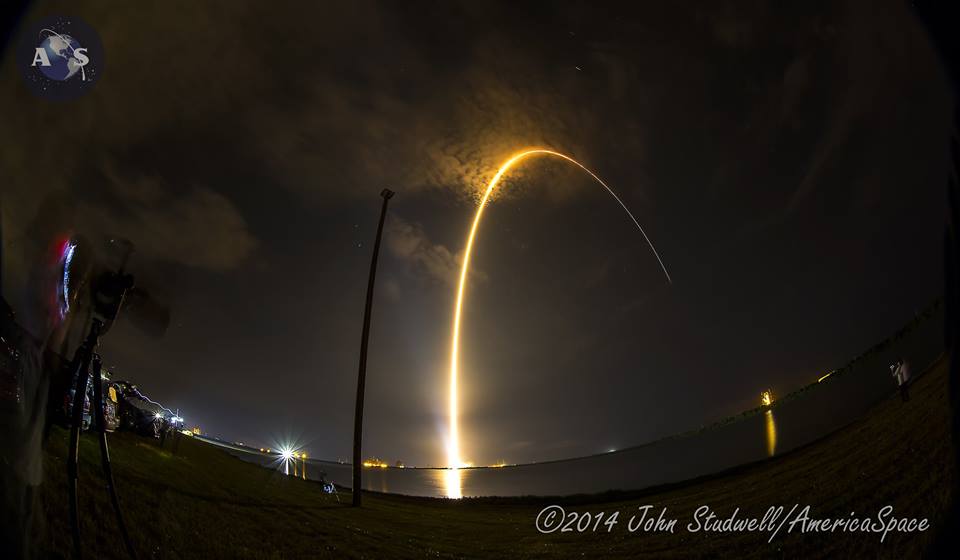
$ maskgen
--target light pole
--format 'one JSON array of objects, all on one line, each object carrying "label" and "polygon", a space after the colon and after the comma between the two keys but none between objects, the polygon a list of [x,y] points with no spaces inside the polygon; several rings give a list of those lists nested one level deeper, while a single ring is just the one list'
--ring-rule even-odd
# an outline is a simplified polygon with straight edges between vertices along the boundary
[{"label": "light pole", "polygon": [[362,433],[362,426],[366,368],[369,332],[378,256],[383,228],[389,200],[395,193],[385,188],[380,194],[383,201],[373,252],[367,291],[361,343],[355,413],[353,459],[352,491],[353,495],[352,505],[358,508],[361,504],[362,478],[362,459],[361,455]]}]

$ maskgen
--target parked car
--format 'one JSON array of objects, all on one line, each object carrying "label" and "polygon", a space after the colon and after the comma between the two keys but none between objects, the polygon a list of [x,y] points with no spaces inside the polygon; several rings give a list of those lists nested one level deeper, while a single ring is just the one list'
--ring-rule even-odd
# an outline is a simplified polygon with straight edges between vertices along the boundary
[{"label": "parked car", "polygon": [[[102,392],[104,413],[105,431],[113,433],[119,426],[119,396],[122,390],[120,386],[110,380],[105,372],[103,372],[102,387]],[[93,380],[91,376],[88,381],[84,400],[82,422],[82,430],[89,430],[92,425],[91,404],[94,398],[93,389]],[[72,405],[75,391],[76,379],[74,375],[64,396],[63,405],[63,417],[67,425],[71,423]]]},{"label": "parked car", "polygon": [[106,432],[114,432],[119,426],[119,400],[120,388],[114,383],[108,380],[103,380],[103,387],[104,410],[105,428]]},{"label": "parked car", "polygon": [[114,384],[119,388],[119,428],[133,431],[143,436],[159,438],[165,424],[165,411],[159,406],[149,401],[142,396],[135,385],[122,381],[118,381]]},{"label": "parked car", "polygon": [[[72,410],[75,392],[76,379],[71,381],[70,387],[64,396],[63,405],[63,416],[68,426],[72,423]],[[90,386],[90,381],[88,381],[87,387],[85,392],[82,417],[81,430],[88,430],[91,425],[90,405],[92,397],[92,390]]]}]

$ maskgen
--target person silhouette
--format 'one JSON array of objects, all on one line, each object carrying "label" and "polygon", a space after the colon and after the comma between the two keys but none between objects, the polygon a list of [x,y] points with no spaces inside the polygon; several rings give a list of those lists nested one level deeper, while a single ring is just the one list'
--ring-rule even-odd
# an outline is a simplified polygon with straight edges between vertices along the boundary
[{"label": "person silhouette", "polygon": [[909,401],[910,366],[908,362],[901,357],[899,360],[899,378],[901,397],[903,402]]},{"label": "person silhouette", "polygon": [[909,401],[909,383],[910,373],[908,364],[903,358],[899,358],[890,367],[893,377],[896,379],[901,397],[903,403]]}]

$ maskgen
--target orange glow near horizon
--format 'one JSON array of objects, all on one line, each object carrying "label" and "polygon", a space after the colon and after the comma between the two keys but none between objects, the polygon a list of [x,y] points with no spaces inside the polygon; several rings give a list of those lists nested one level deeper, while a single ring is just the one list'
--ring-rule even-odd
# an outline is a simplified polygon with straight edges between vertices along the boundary
[{"label": "orange glow near horizon", "polygon": [[[458,405],[459,343],[462,311],[466,285],[473,247],[480,222],[490,196],[502,178],[513,166],[526,159],[535,156],[551,156],[559,158],[575,165],[584,171],[600,184],[620,204],[643,235],[658,261],[668,281],[672,281],[662,260],[641,226],[631,212],[611,188],[589,169],[569,156],[547,149],[525,149],[514,154],[503,163],[489,183],[481,198],[468,235],[458,284],[452,331],[449,396],[449,434],[447,444],[448,466],[451,470],[447,477],[448,497],[460,497],[458,468],[465,466],[461,457],[458,421]],[[456,490],[451,490],[454,483]]]}]

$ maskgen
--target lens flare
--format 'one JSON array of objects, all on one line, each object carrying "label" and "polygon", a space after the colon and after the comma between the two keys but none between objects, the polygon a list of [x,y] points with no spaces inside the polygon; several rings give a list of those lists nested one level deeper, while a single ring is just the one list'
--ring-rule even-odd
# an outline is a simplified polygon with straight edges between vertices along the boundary
[{"label": "lens flare", "polygon": [[620,205],[640,231],[660,265],[668,282],[673,282],[660,256],[640,224],[616,193],[592,171],[571,157],[558,152],[546,149],[527,149],[516,153],[503,163],[491,180],[481,198],[467,238],[459,280],[454,314],[450,374],[449,399],[449,438],[447,444],[448,466],[455,469],[463,466],[460,448],[458,422],[458,368],[460,328],[466,281],[468,275],[472,251],[477,231],[485,208],[491,194],[505,174],[515,165],[528,158],[536,156],[551,156],[559,158],[575,165],[587,173],[603,187]]},{"label": "lens flare", "polygon": [[57,279],[56,292],[53,298],[55,310],[55,317],[56,322],[63,321],[71,310],[71,291],[75,290],[73,275],[73,263],[78,244],[69,237],[59,242],[56,247],[56,266],[59,273]]},{"label": "lens flare", "polygon": [[[274,458],[274,462],[278,465],[278,467],[283,469],[285,475],[289,475],[291,465],[293,466],[294,476],[298,476],[298,459],[306,459],[306,453],[301,454],[301,450],[297,446],[297,444],[287,443],[281,443],[278,447],[278,456]],[[261,448],[261,452],[266,451],[268,454],[272,453],[272,449],[265,449]],[[305,468],[305,460],[301,466],[301,468]]]}]

